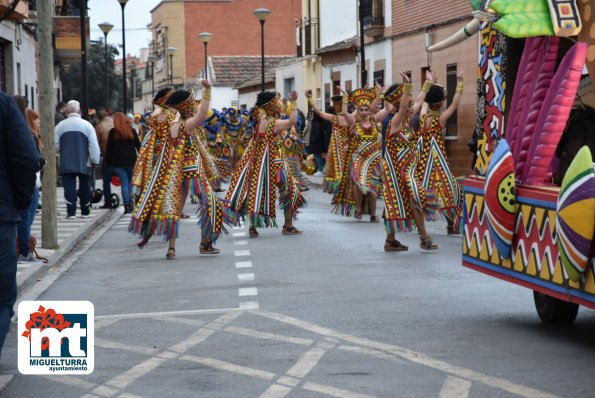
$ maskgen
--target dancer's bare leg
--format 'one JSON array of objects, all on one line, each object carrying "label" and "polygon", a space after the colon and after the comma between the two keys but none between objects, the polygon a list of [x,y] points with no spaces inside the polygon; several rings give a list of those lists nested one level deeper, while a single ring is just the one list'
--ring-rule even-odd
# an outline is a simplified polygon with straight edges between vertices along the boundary
[{"label": "dancer's bare leg", "polygon": [[376,196],[372,194],[368,194],[368,201],[371,218],[371,221],[378,221],[378,219],[376,216],[377,201],[377,197]]},{"label": "dancer's bare leg", "polygon": [[362,218],[362,214],[363,210],[362,208],[363,202],[363,194],[359,189],[358,187],[354,185],[353,190],[354,188],[354,194],[356,207],[354,217],[355,218],[359,220]]},{"label": "dancer's bare leg", "polygon": [[413,204],[412,207],[413,217],[418,229],[420,234],[421,244],[420,244],[423,249],[430,250],[434,250],[438,248],[438,245],[432,242],[432,240],[427,231],[425,227],[425,221],[423,216],[419,209]]}]

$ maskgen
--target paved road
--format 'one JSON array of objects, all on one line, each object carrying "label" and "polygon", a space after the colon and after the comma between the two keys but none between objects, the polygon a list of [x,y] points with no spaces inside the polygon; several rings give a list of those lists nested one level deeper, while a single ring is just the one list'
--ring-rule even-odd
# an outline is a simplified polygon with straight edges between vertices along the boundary
[{"label": "paved road", "polygon": [[[262,230],[259,239],[247,239],[245,228],[234,229],[216,244],[223,252],[213,257],[198,255],[198,230],[193,219],[182,225],[175,262],[164,260],[166,245],[153,240],[142,252],[126,232],[127,219],[123,217],[91,238],[59,267],[64,272],[37,288],[41,300],[91,300],[96,310],[96,370],[86,377],[17,375],[1,396],[13,398],[46,395],[66,397],[376,397],[590,397],[595,389],[592,371],[595,367],[595,313],[582,309],[575,324],[569,327],[542,326],[534,311],[531,292],[460,267],[460,238],[445,235],[443,223],[429,226],[440,250],[428,253],[419,249],[417,234],[408,234],[401,240],[411,248],[406,253],[386,253],[382,250],[384,235],[382,225],[345,219],[329,213],[329,197],[314,189],[307,193],[310,203],[296,224],[306,232],[301,236],[282,236],[279,229]],[[1,362],[4,372],[16,372],[9,358],[16,358],[15,335],[13,330]]]}]

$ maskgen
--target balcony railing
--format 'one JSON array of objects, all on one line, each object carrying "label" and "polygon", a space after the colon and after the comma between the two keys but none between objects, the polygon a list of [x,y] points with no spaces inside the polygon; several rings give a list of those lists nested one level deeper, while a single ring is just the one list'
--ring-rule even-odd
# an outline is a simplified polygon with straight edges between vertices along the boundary
[{"label": "balcony railing", "polygon": [[384,35],[384,7],[383,0],[362,0],[362,16],[364,28],[364,33],[368,36],[375,37]]}]

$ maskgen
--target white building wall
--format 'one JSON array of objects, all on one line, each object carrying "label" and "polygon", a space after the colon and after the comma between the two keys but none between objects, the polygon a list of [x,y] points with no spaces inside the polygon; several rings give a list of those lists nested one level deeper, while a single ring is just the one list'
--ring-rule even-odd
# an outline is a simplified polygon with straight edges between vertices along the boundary
[{"label": "white building wall", "polygon": [[[9,21],[4,21],[0,23],[0,38],[7,42],[5,43],[6,49],[6,72],[7,94],[12,95],[21,95],[29,98],[29,107],[39,110],[37,79],[35,39],[27,31],[17,24]],[[33,100],[31,97],[31,87],[33,87]],[[25,94],[25,87],[28,89]],[[20,71],[20,80],[19,77],[19,69]]]},{"label": "white building wall", "polygon": [[349,39],[357,35],[357,4],[356,0],[320,0],[320,36],[321,48]]},{"label": "white building wall", "polygon": [[384,70],[384,81],[385,85],[394,83],[392,73],[392,55],[391,40],[388,39],[383,41],[371,44],[365,47],[366,60],[369,60],[368,80],[369,80],[368,84],[372,85],[372,79],[375,71],[374,67],[375,61],[384,59],[386,63],[386,66]]},{"label": "white building wall", "polygon": [[212,98],[210,102],[210,107],[220,110],[222,108],[227,108],[231,106],[238,101],[238,90],[228,87],[216,86],[212,88]]},{"label": "white building wall", "polygon": [[248,92],[240,94],[239,95],[239,106],[246,105],[247,109],[251,109],[254,105],[256,103],[257,95],[260,90],[255,90],[257,91]]},{"label": "white building wall", "polygon": [[[332,79],[331,81],[332,72],[340,72],[341,80],[341,86],[344,90],[345,86],[345,82],[351,80],[352,84],[352,89],[358,88],[358,69],[356,63],[351,63],[349,64],[344,64],[326,65],[322,67],[322,81],[321,98],[317,98],[317,104],[319,107],[324,105],[325,92],[324,89],[327,83],[332,85]],[[332,96],[332,87],[331,89],[330,96]]]}]

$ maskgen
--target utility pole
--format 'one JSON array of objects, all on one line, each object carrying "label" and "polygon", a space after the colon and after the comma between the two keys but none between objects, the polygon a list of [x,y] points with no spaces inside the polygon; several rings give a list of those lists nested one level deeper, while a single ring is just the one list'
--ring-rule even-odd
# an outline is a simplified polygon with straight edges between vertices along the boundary
[{"label": "utility pole", "polygon": [[[361,82],[360,86],[363,88],[367,83],[367,72],[365,62],[365,52],[364,29],[364,22],[363,15],[364,7],[363,0],[359,0],[359,27],[360,49],[360,64],[361,78]],[[374,84],[371,85],[374,86]]]},{"label": "utility pole", "polygon": [[54,84],[54,66],[52,42],[52,30],[53,2],[47,1],[37,1],[40,62],[39,84],[40,96],[40,103],[45,105],[40,107],[41,135],[44,147],[41,154],[46,160],[42,185],[42,247],[48,249],[55,249],[57,245],[57,212],[56,189],[56,150],[54,140],[54,111],[56,103]]}]

